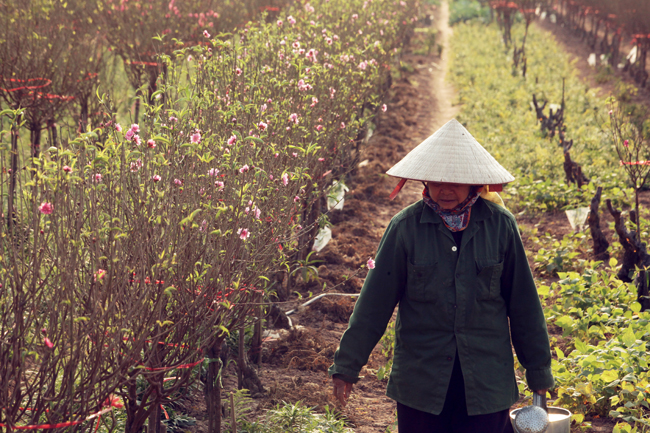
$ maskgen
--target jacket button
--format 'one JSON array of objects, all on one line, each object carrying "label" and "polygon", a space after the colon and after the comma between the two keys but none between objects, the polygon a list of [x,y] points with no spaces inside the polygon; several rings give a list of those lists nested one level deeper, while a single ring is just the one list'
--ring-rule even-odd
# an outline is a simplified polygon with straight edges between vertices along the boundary
[{"label": "jacket button", "polygon": [[457,251],[457,247],[456,246],[452,246],[452,251],[455,252]]},{"label": "jacket button", "polygon": [[457,304],[454,304],[453,307],[455,310],[457,308]]},{"label": "jacket button", "polygon": [[452,357],[450,356],[448,356],[447,359],[448,361],[452,361]]}]

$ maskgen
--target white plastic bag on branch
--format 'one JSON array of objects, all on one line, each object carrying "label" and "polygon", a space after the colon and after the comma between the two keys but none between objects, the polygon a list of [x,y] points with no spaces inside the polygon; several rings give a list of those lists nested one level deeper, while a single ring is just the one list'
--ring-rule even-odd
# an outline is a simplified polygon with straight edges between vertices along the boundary
[{"label": "white plastic bag on branch", "polygon": [[585,225],[586,220],[590,212],[590,207],[580,207],[575,209],[567,209],[565,212],[571,226],[574,231],[582,231]]},{"label": "white plastic bag on branch", "polygon": [[349,191],[348,187],[342,182],[334,181],[332,185],[329,189],[328,194],[327,205],[328,211],[334,209],[338,210],[342,210],[344,205],[344,200],[345,192]]},{"label": "white plastic bag on branch", "polygon": [[320,252],[329,242],[332,238],[332,231],[328,226],[324,226],[326,227],[321,228],[317,234],[312,249],[313,251]]}]

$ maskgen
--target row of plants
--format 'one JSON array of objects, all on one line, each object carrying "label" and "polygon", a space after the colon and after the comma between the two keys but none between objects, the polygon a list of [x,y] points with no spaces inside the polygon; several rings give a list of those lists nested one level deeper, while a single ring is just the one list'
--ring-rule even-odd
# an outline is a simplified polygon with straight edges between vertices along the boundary
[{"label": "row of plants", "polygon": [[[366,122],[381,111],[381,97],[388,85],[392,63],[412,30],[416,1],[391,2],[322,0],[296,4],[272,20],[265,16],[230,33],[216,33],[207,24],[196,36],[202,43],[190,46],[161,33],[155,41],[174,50],[155,57],[160,72],[154,86],[141,87],[141,121],[119,124],[110,95],[96,92],[103,115],[91,124],[94,129],[60,141],[42,152],[21,153],[17,143],[30,109],[17,102],[1,112],[4,122],[0,152],[0,194],[3,203],[0,236],[0,427],[39,426],[44,429],[72,426],[80,430],[123,428],[116,418],[104,414],[116,407],[125,409],[125,431],[159,431],[166,405],[197,378],[195,366],[205,365],[205,392],[210,431],[221,431],[220,352],[225,338],[239,329],[241,348],[244,329],[262,318],[265,305],[280,292],[277,270],[288,269],[321,223],[320,206],[329,185],[352,169]],[[255,385],[255,376],[241,351],[237,362],[248,389]],[[37,99],[35,89],[24,88],[27,98]]]},{"label": "row of plants", "polygon": [[[595,184],[604,188],[603,196],[618,204],[628,203],[633,197],[632,191],[625,186],[626,174],[619,166],[616,153],[612,151],[613,140],[608,130],[604,128],[603,121],[607,119],[609,107],[606,99],[598,96],[597,91],[582,83],[574,73],[568,58],[555,43],[550,42],[551,37],[535,27],[529,29],[528,51],[529,64],[527,79],[511,74],[509,58],[511,54],[500,42],[498,26],[470,23],[455,25],[456,33],[453,40],[452,79],[458,90],[458,102],[464,106],[459,119],[470,128],[479,141],[508,169],[514,174],[517,180],[503,190],[511,211],[532,213],[587,205],[595,192]],[[564,183],[563,148],[558,146],[558,138],[551,139],[540,131],[532,104],[532,95],[549,102],[559,109],[562,101],[562,78],[565,78],[565,123],[574,140],[574,158],[579,161],[594,185],[578,189],[576,185]],[[483,34],[480,56],[469,41],[477,40]],[[515,26],[513,33],[517,36],[522,26]]]}]

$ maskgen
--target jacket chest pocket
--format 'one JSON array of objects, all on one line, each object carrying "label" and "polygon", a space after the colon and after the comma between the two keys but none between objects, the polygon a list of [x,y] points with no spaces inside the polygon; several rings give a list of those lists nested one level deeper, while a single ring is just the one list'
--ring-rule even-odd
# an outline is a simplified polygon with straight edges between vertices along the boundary
[{"label": "jacket chest pocket", "polygon": [[422,302],[435,302],[440,296],[442,283],[441,278],[440,267],[438,261],[432,264],[420,265],[414,265],[409,262],[408,265],[407,288],[407,295],[412,300]]},{"label": "jacket chest pocket", "polygon": [[503,269],[503,261],[497,262],[496,261],[486,262],[477,261],[477,300],[497,300],[501,295],[501,291],[500,280]]}]

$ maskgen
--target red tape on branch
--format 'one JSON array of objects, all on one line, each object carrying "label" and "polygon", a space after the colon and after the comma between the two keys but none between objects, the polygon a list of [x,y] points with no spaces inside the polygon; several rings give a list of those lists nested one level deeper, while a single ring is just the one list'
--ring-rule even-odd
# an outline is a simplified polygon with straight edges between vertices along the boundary
[{"label": "red tape on branch", "polygon": [[158,66],[160,65],[156,62],[135,61],[134,61],[129,62],[134,65],[153,66]]},{"label": "red tape on branch", "polygon": [[[53,82],[49,79],[45,78],[34,78],[25,80],[19,79],[12,78],[5,80],[12,83],[25,84],[21,86],[8,89],[4,88],[0,88],[0,90],[7,92],[12,92],[22,90],[35,90],[43,88],[51,84]],[[32,82],[36,82],[41,80],[42,84],[36,85],[28,85]]]},{"label": "red tape on branch", "polygon": [[122,408],[123,404],[115,397],[109,397],[104,404],[110,406],[97,412],[83,419],[79,420],[53,424],[28,425],[24,426],[17,426],[9,427],[8,425],[0,423],[0,427],[7,428],[11,430],[36,430],[40,429],[44,430],[71,427],[93,419],[111,411],[115,408]]},{"label": "red tape on branch", "polygon": [[628,162],[620,161],[620,164],[621,166],[626,165],[650,165],[650,161],[645,161],[632,161]]}]

